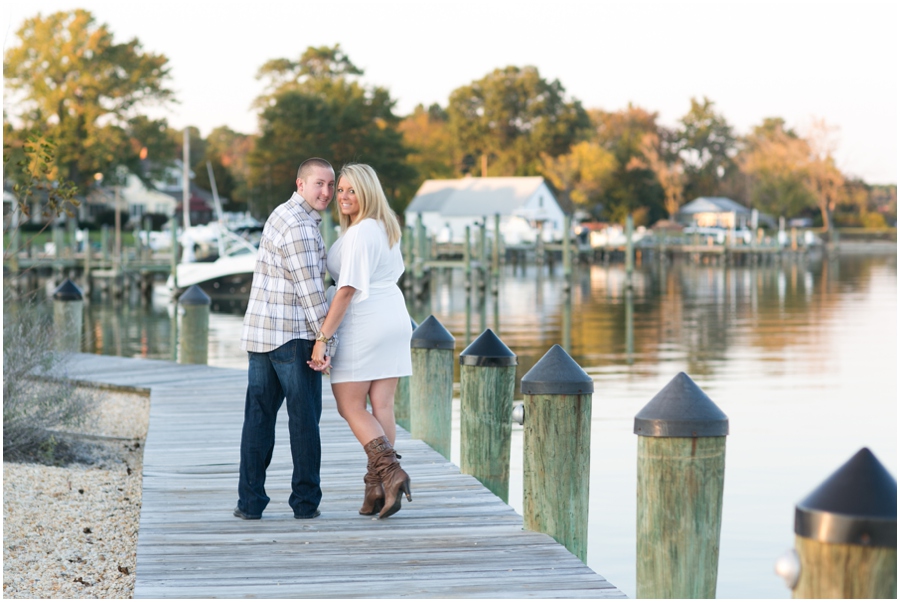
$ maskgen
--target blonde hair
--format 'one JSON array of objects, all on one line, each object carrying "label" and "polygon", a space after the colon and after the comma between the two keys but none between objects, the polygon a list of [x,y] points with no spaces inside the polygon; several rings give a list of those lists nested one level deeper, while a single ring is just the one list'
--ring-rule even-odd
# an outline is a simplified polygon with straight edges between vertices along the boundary
[{"label": "blonde hair", "polygon": [[[351,163],[342,167],[337,179],[339,183],[341,177],[345,177],[354,189],[360,208],[357,221],[368,218],[374,219],[383,223],[388,237],[389,247],[393,247],[401,239],[401,229],[396,216],[390,207],[376,173],[372,167],[364,164]],[[339,214],[339,222],[343,233],[351,224],[350,216]]]}]

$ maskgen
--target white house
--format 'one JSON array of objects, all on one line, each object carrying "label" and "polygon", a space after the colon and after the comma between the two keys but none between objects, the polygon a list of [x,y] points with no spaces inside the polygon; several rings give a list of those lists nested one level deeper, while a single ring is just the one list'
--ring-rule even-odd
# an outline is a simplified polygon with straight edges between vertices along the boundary
[{"label": "white house", "polygon": [[439,241],[461,242],[465,239],[465,226],[474,228],[486,219],[488,231],[493,232],[494,214],[500,214],[500,232],[507,244],[534,242],[538,231],[543,231],[542,238],[547,241],[562,240],[565,214],[551,191],[542,177],[467,177],[456,180],[426,180],[419,189],[404,213],[407,226],[415,225],[419,214],[425,227],[430,235],[437,236]]}]

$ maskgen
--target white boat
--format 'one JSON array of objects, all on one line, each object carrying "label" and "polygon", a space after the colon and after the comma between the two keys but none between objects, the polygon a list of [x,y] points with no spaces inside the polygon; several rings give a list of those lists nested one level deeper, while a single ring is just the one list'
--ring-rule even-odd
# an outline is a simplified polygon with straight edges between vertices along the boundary
[{"label": "white boat", "polygon": [[256,264],[257,248],[248,241],[227,229],[221,228],[216,242],[219,249],[218,257],[211,261],[181,261],[176,267],[176,278],[169,277],[167,284],[169,290],[175,297],[194,284],[198,285],[213,299],[219,301],[248,301],[253,273]]}]

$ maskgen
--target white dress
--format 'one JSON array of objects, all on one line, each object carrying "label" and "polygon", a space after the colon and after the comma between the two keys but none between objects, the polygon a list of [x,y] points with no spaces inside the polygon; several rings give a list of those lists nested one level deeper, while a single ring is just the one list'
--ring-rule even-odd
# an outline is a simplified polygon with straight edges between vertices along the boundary
[{"label": "white dress", "polygon": [[378,379],[407,376],[412,374],[410,343],[412,331],[411,323],[403,295],[396,282],[405,270],[399,242],[390,249],[383,224],[373,219],[366,219],[348,228],[337,240],[328,252],[327,267],[336,284],[335,289],[350,285],[357,290],[337,331],[338,347],[332,360],[331,383],[370,381]]}]

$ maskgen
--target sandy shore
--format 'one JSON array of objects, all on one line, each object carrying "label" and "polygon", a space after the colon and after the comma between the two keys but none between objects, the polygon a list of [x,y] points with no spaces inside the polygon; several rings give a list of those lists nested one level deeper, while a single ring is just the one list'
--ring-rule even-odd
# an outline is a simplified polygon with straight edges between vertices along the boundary
[{"label": "sandy shore", "polygon": [[143,448],[149,420],[149,398],[141,395],[103,392],[97,418],[85,432],[99,436],[90,441],[97,445],[96,460],[92,465],[77,464],[61,467],[3,462],[3,598],[133,598],[137,538],[141,505]]}]

